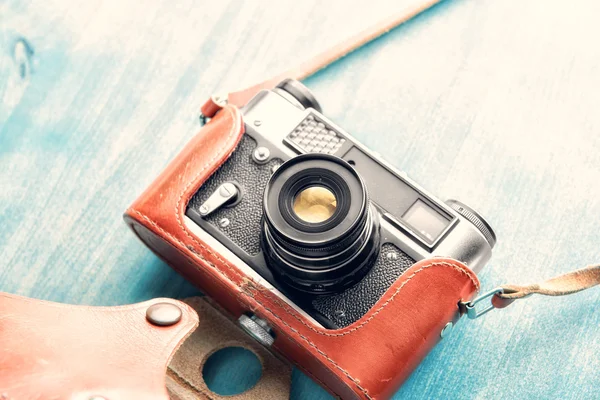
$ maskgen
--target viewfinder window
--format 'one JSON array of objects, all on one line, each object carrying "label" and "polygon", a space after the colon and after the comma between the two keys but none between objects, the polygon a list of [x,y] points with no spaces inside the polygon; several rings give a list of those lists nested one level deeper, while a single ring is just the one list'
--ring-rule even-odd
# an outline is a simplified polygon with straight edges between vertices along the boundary
[{"label": "viewfinder window", "polygon": [[402,219],[425,238],[431,243],[434,243],[450,222],[446,217],[428,205],[419,198],[407,211],[403,216]]}]

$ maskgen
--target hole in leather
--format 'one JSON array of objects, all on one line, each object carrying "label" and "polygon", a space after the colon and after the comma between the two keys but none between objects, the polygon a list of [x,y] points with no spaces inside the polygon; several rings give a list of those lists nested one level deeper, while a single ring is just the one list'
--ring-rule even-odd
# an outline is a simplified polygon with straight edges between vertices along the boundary
[{"label": "hole in leather", "polygon": [[242,393],[254,387],[259,380],[262,374],[262,367],[261,363],[255,354],[251,351],[242,347],[226,347],[215,352],[207,359],[202,369],[203,378],[208,388],[213,392],[220,395],[234,395]]}]

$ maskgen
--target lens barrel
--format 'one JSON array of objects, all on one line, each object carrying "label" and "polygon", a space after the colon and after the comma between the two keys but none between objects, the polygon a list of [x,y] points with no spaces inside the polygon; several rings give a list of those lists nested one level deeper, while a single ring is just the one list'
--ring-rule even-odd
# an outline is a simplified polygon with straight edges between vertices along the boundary
[{"label": "lens barrel", "polygon": [[[359,282],[370,269],[378,255],[380,246],[379,215],[369,200],[366,187],[360,176],[348,163],[334,156],[322,154],[302,154],[288,161],[276,170],[266,187],[263,205],[263,228],[261,242],[267,264],[279,282],[298,291],[313,294],[329,294],[339,292]],[[326,193],[328,198],[310,198],[302,208],[303,214],[297,214],[298,208],[297,197],[311,188],[322,188],[327,190],[312,190],[314,194]],[[310,206],[321,207],[325,200],[330,207],[326,219],[305,217],[310,212]]]}]

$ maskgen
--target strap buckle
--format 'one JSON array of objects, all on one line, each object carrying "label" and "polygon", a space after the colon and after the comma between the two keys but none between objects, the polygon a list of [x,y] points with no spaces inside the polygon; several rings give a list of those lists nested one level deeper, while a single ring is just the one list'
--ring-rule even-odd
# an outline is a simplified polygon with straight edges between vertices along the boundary
[{"label": "strap buckle", "polygon": [[502,287],[498,287],[486,293],[485,293],[470,301],[461,303],[469,319],[475,319],[480,317],[495,308],[493,304],[490,299],[489,304],[478,307],[477,308],[477,304],[481,302],[498,294],[504,293],[504,289]]}]

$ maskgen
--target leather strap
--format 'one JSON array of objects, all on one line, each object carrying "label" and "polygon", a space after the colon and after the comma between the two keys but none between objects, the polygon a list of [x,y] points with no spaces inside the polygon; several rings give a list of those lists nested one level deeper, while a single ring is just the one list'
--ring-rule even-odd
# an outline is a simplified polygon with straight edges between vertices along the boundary
[{"label": "leather strap", "polygon": [[517,299],[524,298],[533,294],[539,294],[549,296],[560,296],[572,294],[595,286],[600,284],[600,264],[593,265],[552,278],[538,284],[522,285],[503,285],[500,287],[504,291],[495,294],[492,300],[492,305],[496,308],[505,308]]},{"label": "leather strap", "polygon": [[230,93],[225,96],[213,96],[201,107],[202,119],[211,118],[227,103],[239,107],[244,105],[261,90],[273,88],[284,79],[289,78],[301,80],[312,75],[364,45],[376,39],[438,3],[443,0],[420,0],[383,20],[334,46],[295,67],[248,88]]}]

